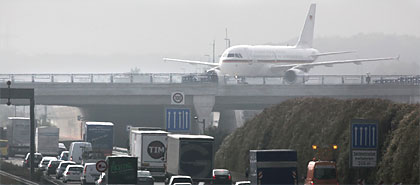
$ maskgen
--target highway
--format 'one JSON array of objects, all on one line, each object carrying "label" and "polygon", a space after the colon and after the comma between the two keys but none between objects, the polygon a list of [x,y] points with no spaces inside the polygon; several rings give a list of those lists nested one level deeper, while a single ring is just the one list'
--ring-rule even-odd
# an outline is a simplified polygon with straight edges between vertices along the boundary
[{"label": "highway", "polygon": [[[14,157],[10,157],[7,159],[0,159],[4,161],[18,166],[22,166],[23,165],[24,155],[17,155]],[[79,182],[72,182],[64,183],[63,184],[62,179],[56,179],[54,175],[50,176],[45,176],[45,178],[49,181],[54,184],[58,184],[62,185],[67,184],[73,184],[71,185],[78,184],[82,184]],[[127,155],[127,149],[124,148],[114,147],[113,154],[114,156],[123,155]],[[164,182],[155,182],[154,185],[164,185]]]},{"label": "highway", "polygon": [[[6,162],[11,163],[15,165],[22,166],[22,163],[24,156],[18,155],[20,156],[13,157],[9,157],[9,159],[2,159]],[[79,182],[73,182],[63,183],[61,178],[60,180],[59,180],[55,178],[54,174],[53,176],[47,177],[46,178],[51,181],[55,184],[73,184],[71,185],[78,184],[82,184]],[[164,182],[155,182],[154,185],[164,185]],[[124,155],[124,153],[122,152],[115,152],[114,155]]]}]

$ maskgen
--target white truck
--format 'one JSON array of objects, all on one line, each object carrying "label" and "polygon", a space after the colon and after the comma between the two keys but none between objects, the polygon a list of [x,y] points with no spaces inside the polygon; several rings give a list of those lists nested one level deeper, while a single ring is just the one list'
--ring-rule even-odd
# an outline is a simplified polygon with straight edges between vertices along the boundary
[{"label": "white truck", "polygon": [[8,156],[13,156],[16,154],[24,154],[24,155],[30,151],[30,120],[29,118],[19,117],[9,117],[8,119],[9,121],[7,125],[7,129],[8,149]]},{"label": "white truck", "polygon": [[162,128],[158,127],[138,127],[130,126],[127,128],[129,132],[128,143],[127,150],[128,148],[128,154],[131,155],[132,155],[131,148],[132,142],[133,144],[132,140],[133,140],[132,136],[135,136],[130,133],[133,131],[140,131],[157,130],[163,130]]},{"label": "white truck", "polygon": [[139,170],[145,170],[150,171],[154,178],[159,178],[163,179],[165,175],[165,165],[166,163],[165,156],[167,144],[167,138],[168,132],[164,131],[156,130],[141,131],[135,130],[130,131],[130,137],[132,137],[131,150],[131,155],[138,158],[138,165]]},{"label": "white truck", "polygon": [[43,154],[43,156],[55,156],[59,155],[58,151],[59,151],[58,147],[59,139],[59,128],[55,127],[40,126],[42,127],[36,127],[35,142],[36,152]]}]

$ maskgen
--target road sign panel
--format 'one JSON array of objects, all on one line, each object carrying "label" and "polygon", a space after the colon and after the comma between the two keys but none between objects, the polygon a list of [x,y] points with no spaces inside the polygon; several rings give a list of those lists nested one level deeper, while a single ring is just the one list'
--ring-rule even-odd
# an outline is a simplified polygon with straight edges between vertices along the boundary
[{"label": "road sign panel", "polygon": [[378,128],[377,122],[371,121],[373,122],[368,122],[365,120],[352,120],[351,131],[352,139],[351,144],[352,142],[352,148],[355,149],[375,149],[377,148]]},{"label": "road sign panel", "polygon": [[171,104],[176,104],[181,105],[185,104],[185,97],[183,92],[173,92],[171,95]]},{"label": "road sign panel", "polygon": [[355,167],[375,167],[377,162],[377,154],[376,150],[353,150],[352,153],[352,166]]},{"label": "road sign panel", "polygon": [[190,109],[186,108],[170,108],[166,109],[165,118],[166,116],[166,129],[169,131],[188,131],[190,130],[191,122],[191,116]]},{"label": "road sign panel", "polygon": [[101,172],[105,172],[107,170],[108,166],[106,162],[106,161],[101,160],[96,163],[96,167],[97,171]]}]

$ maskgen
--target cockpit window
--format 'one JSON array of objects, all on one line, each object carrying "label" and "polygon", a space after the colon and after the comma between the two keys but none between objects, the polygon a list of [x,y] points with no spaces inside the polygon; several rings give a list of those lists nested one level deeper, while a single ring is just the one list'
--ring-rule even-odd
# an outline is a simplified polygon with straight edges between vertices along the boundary
[{"label": "cockpit window", "polygon": [[229,53],[227,57],[230,58],[242,58],[242,55],[238,53]]}]

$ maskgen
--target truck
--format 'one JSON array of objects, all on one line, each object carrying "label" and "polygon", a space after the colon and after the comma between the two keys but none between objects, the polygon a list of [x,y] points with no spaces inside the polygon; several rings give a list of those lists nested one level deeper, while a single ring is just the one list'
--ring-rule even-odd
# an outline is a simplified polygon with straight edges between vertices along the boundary
[{"label": "truck", "polygon": [[323,184],[327,185],[328,184],[335,185],[339,183],[337,176],[336,165],[335,161],[323,161],[317,160],[319,161],[312,161],[308,162],[307,171],[307,175],[305,179],[304,185]]},{"label": "truck", "polygon": [[168,145],[166,155],[167,164],[166,171],[166,182],[174,175],[184,175],[191,176],[194,181],[199,182],[210,182],[213,168],[213,148],[214,138],[210,136],[204,135],[195,135],[173,134],[168,134]]},{"label": "truck", "polygon": [[[106,162],[104,166],[107,166],[105,173],[106,178],[102,178],[103,184],[133,184],[133,185],[137,184],[137,168],[138,170],[137,163],[138,159],[136,157],[126,156],[107,156],[106,158]],[[98,161],[97,168],[104,161],[100,161],[99,163]]]},{"label": "truck", "polygon": [[167,140],[168,132],[159,130],[147,130],[143,131],[133,130],[131,131],[132,141],[131,146],[132,156],[137,157],[138,159],[138,166],[139,170],[146,170],[151,172],[151,174],[154,178],[163,179],[165,176],[165,165],[166,163],[165,156],[167,145]]},{"label": "truck", "polygon": [[298,167],[297,158],[297,154],[296,150],[286,149],[272,149],[270,150],[250,150],[249,157],[250,160],[249,177],[248,177],[252,185],[259,185],[286,184],[297,184],[298,182],[297,165]]},{"label": "truck", "polygon": [[36,152],[40,153],[44,156],[58,156],[59,154],[58,146],[59,140],[59,128],[55,127],[52,127],[42,126],[36,128],[35,140],[35,144]]},{"label": "truck", "polygon": [[325,145],[326,144],[318,146],[319,145],[312,145],[312,148],[315,153],[314,157],[313,157],[312,161],[309,161],[307,167],[307,171],[305,180],[304,185],[321,184],[338,184],[336,165],[335,158],[335,153],[339,146],[334,144]]},{"label": "truck", "polygon": [[127,150],[128,148],[128,154],[131,155],[132,155],[131,151],[131,147],[132,141],[134,136],[132,136],[131,132],[135,130],[138,131],[156,130],[163,130],[162,128],[158,127],[137,127],[129,126],[129,128],[127,128],[129,132],[128,143]]},{"label": "truck", "polygon": [[92,151],[97,151],[102,152],[105,156],[109,156],[112,155],[114,136],[113,128],[114,124],[110,122],[85,122],[83,132],[83,140],[86,142],[90,142],[92,146]]},{"label": "truck", "polygon": [[8,150],[8,154],[9,156],[13,156],[16,154],[24,154],[24,155],[30,151],[30,120],[29,118],[19,117],[9,117],[8,119],[7,130]]}]

